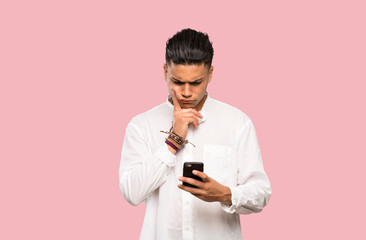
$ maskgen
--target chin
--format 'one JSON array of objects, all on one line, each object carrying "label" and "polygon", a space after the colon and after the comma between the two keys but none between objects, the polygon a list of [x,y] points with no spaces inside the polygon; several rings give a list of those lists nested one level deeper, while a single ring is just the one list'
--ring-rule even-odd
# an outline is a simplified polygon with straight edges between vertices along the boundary
[{"label": "chin", "polygon": [[197,106],[194,104],[182,104],[182,108],[194,108]]}]

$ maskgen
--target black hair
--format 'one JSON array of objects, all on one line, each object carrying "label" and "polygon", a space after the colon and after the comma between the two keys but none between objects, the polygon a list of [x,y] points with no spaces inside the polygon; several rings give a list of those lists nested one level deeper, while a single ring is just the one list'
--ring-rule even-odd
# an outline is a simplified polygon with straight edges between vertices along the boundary
[{"label": "black hair", "polygon": [[212,45],[207,34],[188,28],[182,30],[178,32],[166,42],[166,51],[165,58],[168,65],[172,62],[175,64],[191,65],[192,64],[200,64],[203,62],[208,69],[210,69],[212,62],[214,51]]}]

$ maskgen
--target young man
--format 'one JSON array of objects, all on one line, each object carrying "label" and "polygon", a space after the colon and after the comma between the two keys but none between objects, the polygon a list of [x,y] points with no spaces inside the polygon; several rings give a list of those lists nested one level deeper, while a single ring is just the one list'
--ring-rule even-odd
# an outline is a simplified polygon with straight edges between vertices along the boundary
[{"label": "young man", "polygon": [[[212,44],[206,34],[190,29],[184,29],[168,40],[166,47],[166,64],[164,64],[164,73],[170,95],[165,102],[131,119],[127,127],[121,155],[120,172],[120,188],[127,201],[135,206],[144,201],[147,206],[140,239],[153,240],[197,239],[204,240],[242,239],[239,214],[248,214],[261,211],[268,202],[271,194],[270,182],[264,170],[255,130],[252,121],[239,109],[214,99],[206,91],[214,70],[212,64],[213,52]],[[184,162],[204,162],[204,172],[192,171],[203,180],[201,181],[182,176]],[[197,186],[197,188],[183,186],[182,181]]]}]

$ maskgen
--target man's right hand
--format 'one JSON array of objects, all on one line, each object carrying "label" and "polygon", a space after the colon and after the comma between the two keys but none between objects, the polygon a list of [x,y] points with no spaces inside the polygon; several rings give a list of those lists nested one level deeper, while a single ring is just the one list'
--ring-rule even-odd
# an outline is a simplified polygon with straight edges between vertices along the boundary
[{"label": "man's right hand", "polygon": [[199,122],[198,117],[203,118],[203,116],[196,110],[192,108],[186,109],[182,109],[179,103],[174,90],[173,89],[173,94],[172,98],[174,105],[174,116],[173,127],[173,131],[184,139],[186,138],[189,124],[193,124],[193,127],[196,128],[199,126]]}]

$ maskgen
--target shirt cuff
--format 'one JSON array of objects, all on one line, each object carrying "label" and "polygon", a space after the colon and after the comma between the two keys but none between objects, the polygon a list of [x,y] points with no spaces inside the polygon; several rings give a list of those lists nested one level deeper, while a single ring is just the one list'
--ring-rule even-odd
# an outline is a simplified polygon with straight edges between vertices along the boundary
[{"label": "shirt cuff", "polygon": [[175,155],[169,151],[168,145],[164,142],[163,142],[161,146],[158,148],[154,154],[154,156],[160,160],[167,165],[171,167],[175,165],[176,161],[176,155]]},{"label": "shirt cuff", "polygon": [[231,199],[232,205],[230,206],[227,205],[222,203],[221,204],[222,209],[226,212],[230,213],[234,213],[236,211],[238,203],[238,194],[235,187],[229,186],[228,187],[230,188],[231,192]]}]

